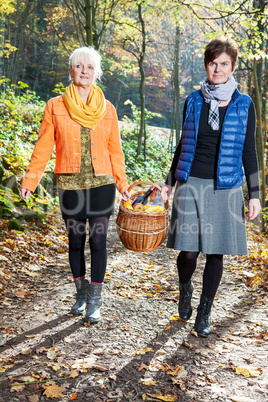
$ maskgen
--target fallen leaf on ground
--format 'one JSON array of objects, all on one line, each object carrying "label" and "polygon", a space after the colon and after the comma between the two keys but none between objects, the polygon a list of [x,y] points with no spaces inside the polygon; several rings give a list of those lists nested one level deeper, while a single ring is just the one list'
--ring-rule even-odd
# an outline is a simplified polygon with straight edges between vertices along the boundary
[{"label": "fallen leaf on ground", "polygon": [[19,385],[15,385],[11,386],[10,391],[11,392],[19,392],[23,391],[23,390],[25,387],[25,385],[21,384]]},{"label": "fallen leaf on ground", "polygon": [[178,366],[173,370],[166,371],[168,372],[166,373],[172,376],[176,376],[176,378],[182,378],[186,377],[188,373],[186,369],[185,370],[184,366]]},{"label": "fallen leaf on ground", "polygon": [[28,401],[29,402],[39,402],[39,396],[37,395],[30,395],[27,397]]},{"label": "fallen leaf on ground", "polygon": [[74,395],[73,393],[69,399],[70,400],[76,400],[77,398],[77,394],[75,391]]},{"label": "fallen leaf on ground", "polygon": [[92,366],[95,362],[96,361],[96,357],[94,356],[90,356],[84,359],[79,359],[74,362],[71,367],[74,369],[85,370],[92,367]]},{"label": "fallen leaf on ground", "polygon": [[151,395],[156,399],[158,399],[165,402],[173,402],[177,400],[177,396],[176,395],[166,394],[168,395],[164,395],[158,394],[160,395]]},{"label": "fallen leaf on ground", "polygon": [[109,368],[102,366],[98,365],[94,365],[93,368],[99,371],[104,372],[109,371]]},{"label": "fallen leaf on ground", "polygon": [[148,352],[152,350],[153,349],[149,347],[147,348],[146,348],[136,352],[136,354],[142,355],[147,353]]},{"label": "fallen leaf on ground", "polygon": [[0,367],[0,373],[2,373],[6,371],[8,369],[13,367],[15,365],[13,364],[9,365],[8,365]]},{"label": "fallen leaf on ground", "polygon": [[42,348],[38,348],[34,351],[38,354],[43,353],[45,351],[46,351],[48,350],[44,347],[40,347]]},{"label": "fallen leaf on ground", "polygon": [[262,374],[262,370],[261,368],[257,368],[249,366],[242,366],[240,367],[234,367],[233,370],[237,373],[235,374],[243,375],[247,377],[251,376],[252,377],[256,377]]},{"label": "fallen leaf on ground", "polygon": [[79,376],[79,374],[76,370],[72,370],[70,374],[69,378],[77,378],[75,377]]},{"label": "fallen leaf on ground", "polygon": [[47,358],[52,360],[55,359],[57,353],[56,352],[55,348],[54,347],[50,349],[47,351]]},{"label": "fallen leaf on ground", "polygon": [[63,392],[64,392],[68,389],[61,387],[60,388],[57,384],[53,384],[55,385],[48,386],[44,392],[43,395],[47,396],[49,398],[60,398],[64,397]]},{"label": "fallen leaf on ground", "polygon": [[172,316],[171,320],[174,321],[185,321],[179,317],[175,316]]},{"label": "fallen leaf on ground", "polygon": [[183,346],[190,350],[193,349],[193,345],[186,341],[183,341],[182,343],[182,347]]},{"label": "fallen leaf on ground", "polygon": [[32,376],[23,376],[16,379],[23,382],[35,382],[36,380],[36,378]]},{"label": "fallen leaf on ground", "polygon": [[144,370],[148,370],[149,366],[144,364],[145,363],[142,363],[139,368],[138,371]]},{"label": "fallen leaf on ground", "polygon": [[140,381],[145,385],[149,386],[153,385],[157,385],[157,382],[149,378],[145,378],[147,379],[141,379]]}]

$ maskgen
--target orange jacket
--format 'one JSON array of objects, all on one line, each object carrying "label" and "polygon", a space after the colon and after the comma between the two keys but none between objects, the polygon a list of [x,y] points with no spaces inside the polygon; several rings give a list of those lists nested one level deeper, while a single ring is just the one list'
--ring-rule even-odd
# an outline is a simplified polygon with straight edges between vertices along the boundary
[{"label": "orange jacket", "polygon": [[[56,159],[54,173],[76,173],[80,171],[81,155],[81,139],[80,134],[81,126],[73,120],[71,118],[65,106],[62,95],[49,100],[46,105],[42,122],[39,132],[38,139],[31,157],[31,161],[20,186],[29,190],[34,191],[42,176],[54,148],[54,143],[56,143]],[[106,113],[99,126],[94,129],[90,129],[91,135],[91,149],[93,169],[96,176],[109,175],[113,175],[118,189],[122,194],[129,187],[125,173],[124,155],[122,150],[118,122],[117,115],[114,106],[108,101],[106,101]]]}]

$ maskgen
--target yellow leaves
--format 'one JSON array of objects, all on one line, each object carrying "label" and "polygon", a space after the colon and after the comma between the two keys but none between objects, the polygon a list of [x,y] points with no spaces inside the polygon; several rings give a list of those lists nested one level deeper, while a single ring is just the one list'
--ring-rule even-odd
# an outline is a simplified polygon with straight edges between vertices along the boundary
[{"label": "yellow leaves", "polygon": [[176,316],[172,316],[171,321],[185,321],[180,318],[181,317]]},{"label": "yellow leaves", "polygon": [[262,280],[259,276],[257,276],[253,278],[251,282],[251,284],[255,284],[259,286],[260,284],[261,286]]},{"label": "yellow leaves", "polygon": [[75,377],[79,376],[79,374],[77,370],[71,370],[69,377],[70,378],[77,378]]},{"label": "yellow leaves", "polygon": [[51,366],[52,370],[55,372],[60,370],[61,369],[61,365],[57,363],[52,365]]},{"label": "yellow leaves", "polygon": [[1,366],[0,367],[0,373],[3,373],[7,370],[13,367],[15,365],[13,364],[7,364],[9,365]]},{"label": "yellow leaves", "polygon": [[151,401],[156,399],[161,401],[168,402],[174,402],[178,399],[176,395],[166,394],[168,395],[163,395],[159,394],[155,395],[151,395],[143,394],[142,397],[143,400],[146,401]]},{"label": "yellow leaves", "polygon": [[148,347],[149,348],[146,348],[136,352],[137,355],[143,355],[150,351],[152,351],[152,348]]},{"label": "yellow leaves", "polygon": [[59,386],[56,384],[52,384],[54,385],[47,386],[45,391],[44,391],[43,395],[47,396],[47,397],[52,399],[57,398],[62,398],[64,397],[63,392],[64,392],[68,389]]},{"label": "yellow leaves", "polygon": [[268,251],[267,250],[263,250],[261,253],[261,258],[264,259],[268,258]]},{"label": "yellow leaves", "polygon": [[241,375],[248,377],[257,377],[262,374],[262,370],[261,368],[257,368],[250,366],[241,366],[239,367],[232,367],[236,374]]},{"label": "yellow leaves", "polygon": [[256,251],[255,250],[253,254],[249,254],[251,255],[248,257],[253,258],[259,257],[258,256],[258,252]]}]

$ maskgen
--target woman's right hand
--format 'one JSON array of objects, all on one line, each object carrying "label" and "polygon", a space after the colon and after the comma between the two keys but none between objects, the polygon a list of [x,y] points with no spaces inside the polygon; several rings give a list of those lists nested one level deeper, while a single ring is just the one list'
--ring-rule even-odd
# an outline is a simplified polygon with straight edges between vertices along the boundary
[{"label": "woman's right hand", "polygon": [[172,186],[166,184],[162,187],[161,192],[161,197],[164,202],[166,202],[170,196],[172,191]]},{"label": "woman's right hand", "polygon": [[32,193],[32,191],[24,188],[21,188],[21,198],[28,200],[29,200],[30,197]]}]

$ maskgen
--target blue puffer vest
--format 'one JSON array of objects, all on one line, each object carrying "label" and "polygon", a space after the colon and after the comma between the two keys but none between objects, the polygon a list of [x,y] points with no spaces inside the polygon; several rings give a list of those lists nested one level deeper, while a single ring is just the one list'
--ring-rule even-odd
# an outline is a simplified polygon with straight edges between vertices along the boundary
[{"label": "blue puffer vest", "polygon": [[[251,102],[251,98],[246,95],[242,94],[236,89],[227,108],[222,128],[220,147],[217,170],[217,189],[240,187],[244,182],[244,174],[242,158],[244,143],[247,129],[248,111]],[[177,180],[183,182],[187,182],[190,173],[195,151],[198,133],[199,122],[204,99],[200,89],[189,95],[187,102],[187,106],[184,125],[183,127],[181,141],[181,151],[175,174]]]}]

